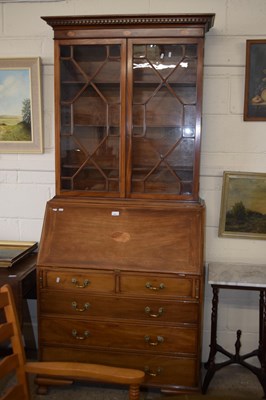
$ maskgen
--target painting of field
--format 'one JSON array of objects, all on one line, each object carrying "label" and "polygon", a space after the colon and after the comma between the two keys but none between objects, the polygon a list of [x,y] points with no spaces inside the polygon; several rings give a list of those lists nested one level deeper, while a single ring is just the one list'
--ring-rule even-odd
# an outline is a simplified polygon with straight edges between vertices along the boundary
[{"label": "painting of field", "polygon": [[31,130],[30,126],[27,125],[23,123],[23,122],[19,116],[0,116],[0,141],[31,141]]},{"label": "painting of field", "polygon": [[41,87],[41,59],[38,57],[30,58],[0,58],[0,154],[39,153],[43,153],[42,122]]},{"label": "painting of field", "polygon": [[220,225],[219,230],[221,236],[232,236],[261,239],[266,239],[266,174],[262,173],[228,172],[224,172],[224,177],[221,210]]},{"label": "painting of field", "polygon": [[31,113],[30,90],[30,78],[28,69],[0,69],[0,142],[29,142],[32,140],[31,129]]}]

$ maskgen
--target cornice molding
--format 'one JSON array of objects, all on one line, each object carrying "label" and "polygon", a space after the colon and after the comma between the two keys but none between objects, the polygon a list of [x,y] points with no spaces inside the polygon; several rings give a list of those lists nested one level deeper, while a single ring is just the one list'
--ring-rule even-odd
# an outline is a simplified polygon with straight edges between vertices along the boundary
[{"label": "cornice molding", "polygon": [[115,26],[117,27],[131,25],[138,26],[153,25],[179,26],[185,26],[196,25],[205,26],[205,30],[208,31],[213,26],[215,14],[193,14],[173,15],[170,14],[166,15],[138,15],[104,16],[82,16],[42,17],[48,24],[54,28],[59,27],[98,27]]}]

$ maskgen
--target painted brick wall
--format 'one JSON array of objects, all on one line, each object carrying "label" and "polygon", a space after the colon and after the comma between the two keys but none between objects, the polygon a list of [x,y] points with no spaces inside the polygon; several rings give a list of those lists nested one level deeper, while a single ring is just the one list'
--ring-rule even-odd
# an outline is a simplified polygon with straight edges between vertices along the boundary
[{"label": "painted brick wall", "polygon": [[[206,261],[229,261],[265,263],[266,257],[265,241],[255,240],[218,238],[218,230],[223,170],[239,171],[266,172],[266,122],[243,122],[243,111],[245,62],[245,44],[247,39],[266,39],[265,29],[266,7],[266,0],[163,0],[112,0],[67,0],[51,2],[16,2],[6,0],[0,3],[0,57],[41,57],[42,101],[44,154],[0,154],[0,240],[39,240],[46,201],[54,195],[53,57],[53,32],[40,17],[45,15],[149,13],[216,13],[215,26],[207,35],[205,49],[203,129],[200,192],[202,197],[206,202],[207,211],[206,226]],[[258,299],[255,293],[225,291],[221,297],[218,339],[231,350],[234,346],[236,329],[243,329],[243,351],[253,350],[257,345],[258,337]],[[210,330],[211,290],[206,284],[203,347],[203,360],[207,360]]]}]

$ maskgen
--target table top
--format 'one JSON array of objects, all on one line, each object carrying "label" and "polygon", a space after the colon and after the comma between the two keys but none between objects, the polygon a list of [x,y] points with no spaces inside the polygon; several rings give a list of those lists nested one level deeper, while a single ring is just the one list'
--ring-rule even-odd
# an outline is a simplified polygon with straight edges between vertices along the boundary
[{"label": "table top", "polygon": [[234,286],[254,288],[266,288],[266,264],[255,264],[228,262],[210,262],[208,268],[208,283],[212,285]]},{"label": "table top", "polygon": [[10,267],[5,268],[3,267],[0,268],[0,285],[4,284],[5,283],[10,283],[10,281],[15,280],[22,280],[28,275],[36,268],[36,264],[37,254],[35,253],[31,253],[28,255],[22,260]]}]

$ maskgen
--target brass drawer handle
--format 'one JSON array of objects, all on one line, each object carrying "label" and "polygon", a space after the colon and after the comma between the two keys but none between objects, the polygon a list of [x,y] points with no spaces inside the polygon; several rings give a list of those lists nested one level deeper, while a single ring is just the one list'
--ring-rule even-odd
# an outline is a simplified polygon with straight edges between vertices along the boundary
[{"label": "brass drawer handle", "polygon": [[144,338],[146,343],[147,342],[150,346],[155,346],[159,345],[159,344],[164,342],[164,337],[162,336],[157,336],[157,341],[153,342],[151,340],[150,336],[146,335]]},{"label": "brass drawer handle", "polygon": [[155,377],[161,374],[162,370],[159,366],[156,371],[152,371],[149,366],[145,366],[144,369],[144,371],[147,375]]},{"label": "brass drawer handle", "polygon": [[84,312],[84,311],[89,309],[90,305],[90,303],[85,303],[83,307],[81,308],[79,308],[76,301],[73,301],[72,304],[72,308],[76,309],[75,310],[75,311],[80,312]]},{"label": "brass drawer handle", "polygon": [[160,283],[159,287],[155,287],[149,282],[147,282],[145,286],[147,288],[154,291],[157,291],[165,288],[165,287],[164,283]]},{"label": "brass drawer handle", "polygon": [[77,330],[75,329],[72,330],[72,335],[75,339],[80,340],[84,340],[90,336],[90,332],[88,330],[84,331],[84,336],[79,336]]},{"label": "brass drawer handle", "polygon": [[153,318],[157,318],[161,316],[162,315],[164,311],[163,307],[161,307],[159,308],[157,313],[153,313],[150,307],[148,306],[146,307],[145,308],[145,313],[149,315],[149,316]]},{"label": "brass drawer handle", "polygon": [[79,284],[79,283],[76,278],[72,278],[72,281],[71,281],[75,286],[75,287],[79,288],[83,288],[87,287],[90,283],[91,282],[87,279],[84,280],[83,284]]}]

